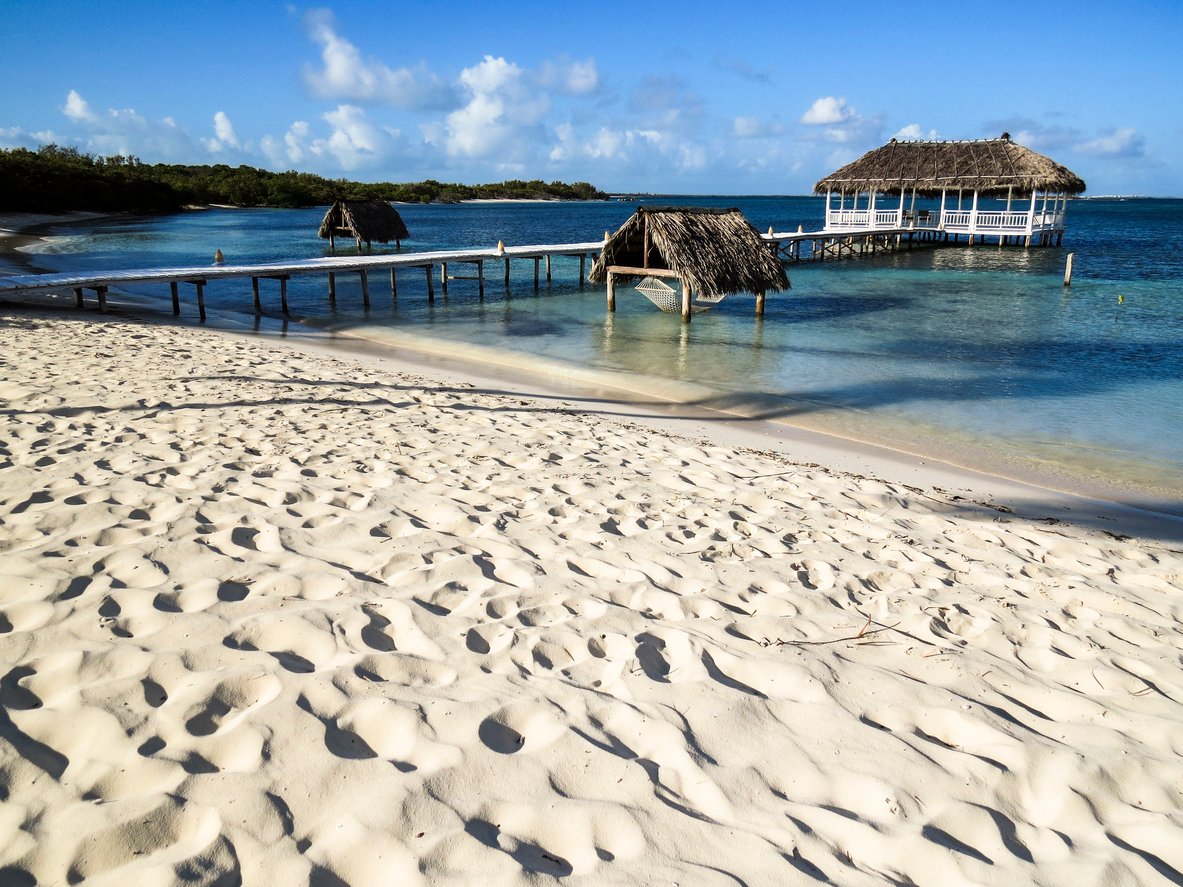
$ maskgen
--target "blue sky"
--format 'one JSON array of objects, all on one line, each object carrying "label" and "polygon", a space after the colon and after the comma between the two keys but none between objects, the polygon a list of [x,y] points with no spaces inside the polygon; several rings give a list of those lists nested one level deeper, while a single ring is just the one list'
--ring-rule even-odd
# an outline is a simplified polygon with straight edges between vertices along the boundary
[{"label": "blue sky", "polygon": [[517,178],[590,182],[606,190],[701,194],[802,194],[824,175],[891,138],[992,138],[1002,133],[1065,164],[1087,181],[1090,194],[1183,195],[1183,4],[1182,0],[937,2],[753,3],[639,0],[594,2],[336,2],[318,7],[268,2],[0,0],[0,30],[7,72],[0,82],[0,148],[55,142],[98,154],[129,153],[151,162],[248,164],[371,181],[438,180],[477,183]]}]

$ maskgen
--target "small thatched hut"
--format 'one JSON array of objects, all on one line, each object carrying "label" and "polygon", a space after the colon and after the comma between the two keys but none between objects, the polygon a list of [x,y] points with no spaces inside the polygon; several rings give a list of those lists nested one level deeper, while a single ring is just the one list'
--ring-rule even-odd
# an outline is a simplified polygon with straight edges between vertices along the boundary
[{"label": "small thatched hut", "polygon": [[[589,274],[590,282],[607,283],[609,310],[615,310],[615,283],[617,278],[654,278],[655,287],[662,287],[661,279],[676,279],[682,282],[680,310],[683,320],[690,320],[693,294],[707,302],[716,302],[726,295],[748,292],[757,294],[757,314],[763,314],[765,292],[789,289],[790,283],[781,263],[738,209],[719,209],[684,207],[641,207],[605,243]],[[664,303],[647,292],[653,302],[672,311],[672,302]]]},{"label": "small thatched hut", "polygon": [[[892,141],[825,177],[815,185],[815,193],[826,195],[826,230],[866,230],[932,226],[943,231],[971,236],[997,235],[1002,239],[1023,237],[1029,246],[1032,236],[1047,244],[1053,234],[1062,236],[1067,198],[1085,191],[1086,183],[1070,170],[1047,157],[1012,141],[1007,132],[997,139],[966,141]],[[939,217],[928,209],[915,212],[916,197],[940,198]],[[969,209],[962,206],[964,194],[973,194]],[[879,197],[898,195],[898,202],[877,201]],[[958,195],[956,209],[949,205],[952,194]],[[991,199],[996,205],[981,206],[981,198]],[[1016,209],[1016,198],[1030,202]]]},{"label": "small thatched hut", "polygon": [[335,251],[335,237],[347,237],[356,241],[359,251],[363,242],[368,248],[374,240],[380,243],[396,242],[396,246],[401,246],[401,240],[410,236],[405,224],[398,212],[390,203],[380,200],[338,200],[330,207],[319,228],[318,237],[329,239],[331,250]]}]

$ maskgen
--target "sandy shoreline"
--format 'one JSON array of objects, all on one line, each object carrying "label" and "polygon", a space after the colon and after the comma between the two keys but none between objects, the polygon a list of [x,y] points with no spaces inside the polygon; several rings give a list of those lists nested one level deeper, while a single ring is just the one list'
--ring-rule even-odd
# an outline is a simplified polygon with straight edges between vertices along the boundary
[{"label": "sandy shoreline", "polygon": [[915,483],[843,474],[801,456],[809,440],[751,450],[694,433],[693,421],[590,412],[576,396],[537,398],[371,357],[115,316],[0,308],[0,737],[0,881],[139,883],[526,884],[576,876],[582,883],[1153,884],[1183,873],[1183,684],[1179,669],[1183,559],[1178,544],[1031,520]]}]

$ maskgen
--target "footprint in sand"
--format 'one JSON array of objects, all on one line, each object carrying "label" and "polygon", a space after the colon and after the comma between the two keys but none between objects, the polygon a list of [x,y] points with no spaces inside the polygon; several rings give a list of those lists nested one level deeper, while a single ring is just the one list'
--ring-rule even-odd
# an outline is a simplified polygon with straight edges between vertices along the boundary
[{"label": "footprint in sand", "polygon": [[504,755],[535,752],[553,743],[567,732],[567,725],[556,709],[536,703],[520,702],[504,707],[483,720],[478,729],[478,735],[482,743],[491,750]]}]

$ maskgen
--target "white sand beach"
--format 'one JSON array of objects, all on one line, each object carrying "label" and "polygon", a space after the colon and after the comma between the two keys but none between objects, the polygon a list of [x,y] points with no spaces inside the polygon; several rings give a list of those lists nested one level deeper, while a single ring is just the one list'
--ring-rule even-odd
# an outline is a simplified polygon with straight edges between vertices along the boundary
[{"label": "white sand beach", "polygon": [[0,321],[0,884],[545,884],[1119,885],[1181,883],[1183,866],[1183,542],[1028,515],[964,478],[955,495],[926,475],[876,477],[840,471],[850,456],[835,443],[833,462],[770,439],[766,450],[584,408],[576,397],[533,397],[402,365],[181,325],[4,307]]}]

